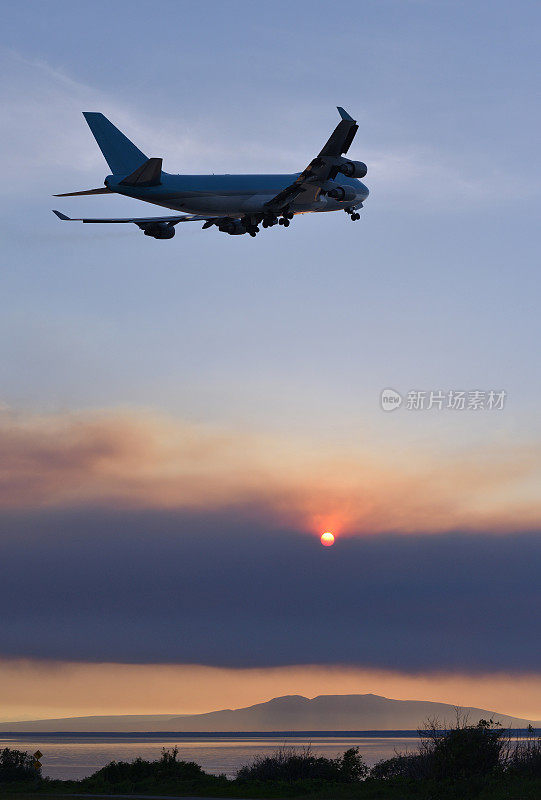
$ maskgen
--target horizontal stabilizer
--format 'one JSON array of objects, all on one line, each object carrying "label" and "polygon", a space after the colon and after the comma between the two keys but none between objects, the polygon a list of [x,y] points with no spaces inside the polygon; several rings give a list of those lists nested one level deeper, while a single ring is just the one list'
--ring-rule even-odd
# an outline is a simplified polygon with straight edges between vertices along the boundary
[{"label": "horizontal stabilizer", "polygon": [[162,158],[150,158],[124,179],[120,181],[120,185],[139,187],[147,187],[156,186],[161,184]]},{"label": "horizontal stabilizer", "polygon": [[90,190],[83,190],[74,192],[58,194],[52,196],[59,197],[79,196],[86,195],[93,195],[110,193],[111,191],[108,187],[103,187]]}]

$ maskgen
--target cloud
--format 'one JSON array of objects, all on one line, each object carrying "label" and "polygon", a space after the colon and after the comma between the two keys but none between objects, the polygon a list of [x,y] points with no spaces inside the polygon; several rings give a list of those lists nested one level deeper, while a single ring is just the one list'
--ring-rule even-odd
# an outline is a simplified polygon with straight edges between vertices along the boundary
[{"label": "cloud", "polygon": [[[0,414],[0,605],[3,615],[0,656],[81,661],[199,664],[235,668],[312,664],[337,664],[406,671],[540,671],[541,645],[532,633],[536,624],[537,563],[541,554],[536,449],[534,444],[454,453],[431,448],[398,454],[390,464],[373,448],[325,447],[311,441],[216,428],[136,410],[35,415],[8,410]],[[325,525],[335,531],[338,543],[328,551],[315,538]]]},{"label": "cloud", "polygon": [[143,508],[216,511],[231,507],[253,507],[261,517],[282,524],[313,532],[329,526],[337,533],[426,532],[466,529],[519,530],[536,526],[539,520],[539,503],[536,489],[540,467],[536,445],[493,446],[471,452],[435,454],[431,447],[397,455],[391,465],[372,447],[322,449],[314,442],[191,424],[178,419],[133,411],[75,413],[39,416],[6,411],[0,414],[0,509],[97,507],[106,508]]},{"label": "cloud", "polygon": [[541,556],[541,533],[505,535],[456,533],[427,536],[386,535],[341,539],[330,550],[293,529],[278,528],[258,516],[259,508],[239,508],[216,511],[151,511],[5,512],[1,515],[0,574],[0,602],[2,614],[2,656],[97,662],[200,664],[233,668],[312,664],[341,664],[402,671],[535,672],[541,671],[541,643],[535,633],[537,626],[538,563]]}]

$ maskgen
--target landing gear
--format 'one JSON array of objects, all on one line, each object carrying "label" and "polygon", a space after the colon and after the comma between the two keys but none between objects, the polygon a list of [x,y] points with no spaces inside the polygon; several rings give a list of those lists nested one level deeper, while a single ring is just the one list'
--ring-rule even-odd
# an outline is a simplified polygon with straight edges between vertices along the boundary
[{"label": "landing gear", "polygon": [[268,215],[263,218],[262,224],[263,228],[268,228],[273,226],[277,224],[278,222],[278,218],[272,215]]},{"label": "landing gear", "polygon": [[262,228],[270,228],[277,224],[287,227],[290,225],[290,221],[294,218],[294,213],[286,209],[284,209],[279,212],[280,216],[275,213],[269,212],[267,211],[262,218],[258,217],[262,222]]},{"label": "landing gear", "polygon": [[294,218],[294,213],[290,211],[286,210],[284,210],[280,219],[279,220],[279,224],[285,226],[283,227],[287,227],[290,225],[290,221]]},{"label": "landing gear", "polygon": [[347,208],[343,210],[345,211],[345,213],[349,214],[352,221],[356,221],[360,219],[360,214],[355,211],[355,209],[351,208]]},{"label": "landing gear", "polygon": [[247,215],[241,220],[241,224],[243,225],[245,232],[249,234],[251,237],[255,237],[259,231],[258,223],[261,221],[261,217],[253,215]]}]

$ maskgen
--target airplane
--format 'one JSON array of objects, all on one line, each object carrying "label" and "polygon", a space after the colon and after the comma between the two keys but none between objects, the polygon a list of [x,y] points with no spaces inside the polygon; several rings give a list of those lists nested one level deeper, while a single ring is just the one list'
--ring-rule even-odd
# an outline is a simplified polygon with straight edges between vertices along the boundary
[{"label": "airplane", "polygon": [[296,214],[344,210],[354,222],[360,219],[359,211],[370,190],[360,181],[368,173],[364,162],[350,160],[345,157],[358,129],[357,123],[343,108],[337,107],[341,120],[320,152],[301,173],[289,174],[184,175],[166,173],[162,168],[162,158],[148,158],[100,112],[82,112],[112,173],[105,178],[104,187],[54,195],[58,197],[67,197],[113,193],[141,200],[165,208],[182,212],[179,216],[112,218],[71,218],[57,210],[52,210],[61,220],[88,223],[134,223],[148,236],[158,239],[174,238],[176,224],[186,222],[203,221],[202,229],[217,227],[219,231],[234,235],[248,234],[254,238],[259,231],[259,225],[266,229],[277,224],[287,227]]}]

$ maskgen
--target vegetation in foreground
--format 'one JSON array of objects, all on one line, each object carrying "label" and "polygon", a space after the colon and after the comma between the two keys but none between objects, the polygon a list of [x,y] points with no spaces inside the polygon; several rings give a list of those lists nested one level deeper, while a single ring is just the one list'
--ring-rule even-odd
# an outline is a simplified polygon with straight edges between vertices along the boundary
[{"label": "vegetation in foreground", "polygon": [[434,721],[420,732],[421,742],[418,751],[399,754],[380,762],[369,770],[357,748],[346,750],[342,756],[333,759],[315,755],[311,748],[280,747],[272,756],[259,756],[239,770],[235,779],[205,773],[198,763],[178,760],[178,748],[163,751],[160,760],[148,761],[138,758],[131,762],[112,762],[89,777],[79,781],[55,781],[42,778],[29,754],[7,748],[0,752],[0,796],[21,799],[40,796],[60,796],[67,793],[110,794],[151,794],[155,795],[270,798],[305,797],[314,800],[503,800],[541,800],[541,739],[531,735],[524,740],[512,742],[507,732],[491,721],[483,720],[474,726],[459,718],[455,726],[447,730]]}]

